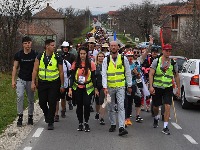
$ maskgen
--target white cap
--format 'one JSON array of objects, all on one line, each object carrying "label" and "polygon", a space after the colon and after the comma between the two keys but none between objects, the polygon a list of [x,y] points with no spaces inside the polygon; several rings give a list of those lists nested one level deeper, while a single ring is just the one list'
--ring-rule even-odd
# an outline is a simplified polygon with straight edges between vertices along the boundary
[{"label": "white cap", "polygon": [[69,47],[70,46],[68,42],[64,41],[61,46],[62,47]]}]

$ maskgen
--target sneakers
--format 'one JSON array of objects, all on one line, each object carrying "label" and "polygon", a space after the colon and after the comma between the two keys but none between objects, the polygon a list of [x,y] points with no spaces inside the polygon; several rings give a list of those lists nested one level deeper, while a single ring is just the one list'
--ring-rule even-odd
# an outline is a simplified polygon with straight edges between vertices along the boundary
[{"label": "sneakers", "polygon": [[20,114],[18,115],[19,117],[17,123],[17,127],[22,127],[23,115],[24,114]]},{"label": "sneakers", "polygon": [[33,115],[29,115],[28,118],[28,125],[33,125]]},{"label": "sneakers", "polygon": [[164,128],[163,127],[162,133],[167,134],[165,135],[170,135],[170,133],[168,127]]},{"label": "sneakers", "polygon": [[132,125],[132,123],[130,119],[131,118],[127,118],[125,121],[125,125],[127,126]]},{"label": "sneakers", "polygon": [[102,117],[100,120],[100,125],[105,125],[104,119]]},{"label": "sneakers", "polygon": [[69,110],[73,110],[73,106],[70,102],[69,105]]},{"label": "sneakers", "polygon": [[65,115],[66,110],[61,110],[61,117],[64,118],[66,117],[66,113]]},{"label": "sneakers", "polygon": [[138,115],[136,118],[136,122],[142,122],[143,120],[143,118]]},{"label": "sneakers", "polygon": [[153,127],[156,128],[157,128],[159,124],[158,125],[159,121],[159,120],[154,118],[154,120]]},{"label": "sneakers", "polygon": [[122,136],[128,134],[128,131],[122,127],[120,127],[119,130],[119,136]]},{"label": "sneakers", "polygon": [[92,106],[90,106],[90,112],[94,112],[94,110]]},{"label": "sneakers", "polygon": [[48,130],[54,130],[54,124],[53,123],[49,123],[48,126]]},{"label": "sneakers", "polygon": [[59,122],[59,115],[56,115],[54,118],[54,122]]},{"label": "sneakers", "polygon": [[96,113],[95,118],[95,120],[99,120],[99,113]]},{"label": "sneakers", "polygon": [[146,105],[146,112],[150,112],[150,105]]},{"label": "sneakers", "polygon": [[84,126],[85,132],[90,132],[90,128],[88,123],[84,123]]},{"label": "sneakers", "polygon": [[111,128],[110,126],[109,132],[114,132],[116,129],[116,125],[111,125]]},{"label": "sneakers", "polygon": [[83,124],[81,122],[78,127],[77,131],[83,131]]}]

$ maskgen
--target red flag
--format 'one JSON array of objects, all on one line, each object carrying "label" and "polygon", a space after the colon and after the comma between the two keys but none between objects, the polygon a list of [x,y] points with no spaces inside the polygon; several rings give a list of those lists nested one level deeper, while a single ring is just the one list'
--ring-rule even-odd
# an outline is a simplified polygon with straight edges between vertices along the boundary
[{"label": "red flag", "polygon": [[163,29],[161,27],[160,29],[160,38],[162,48],[164,45],[163,33]]}]

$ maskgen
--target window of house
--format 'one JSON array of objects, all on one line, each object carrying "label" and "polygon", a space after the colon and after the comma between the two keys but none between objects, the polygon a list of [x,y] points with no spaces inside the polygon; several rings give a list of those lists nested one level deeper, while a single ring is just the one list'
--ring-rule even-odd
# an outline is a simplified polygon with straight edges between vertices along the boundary
[{"label": "window of house", "polygon": [[172,29],[178,29],[178,16],[173,16],[172,19]]}]

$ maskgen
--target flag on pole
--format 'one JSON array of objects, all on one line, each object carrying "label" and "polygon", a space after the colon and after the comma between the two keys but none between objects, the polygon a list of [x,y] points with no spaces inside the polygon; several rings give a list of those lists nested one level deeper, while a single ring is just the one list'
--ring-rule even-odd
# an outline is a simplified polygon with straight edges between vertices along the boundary
[{"label": "flag on pole", "polygon": [[114,31],[114,41],[116,41],[117,40],[116,31]]},{"label": "flag on pole", "polygon": [[160,38],[162,48],[164,45],[163,33],[163,29],[161,27],[160,29]]}]

